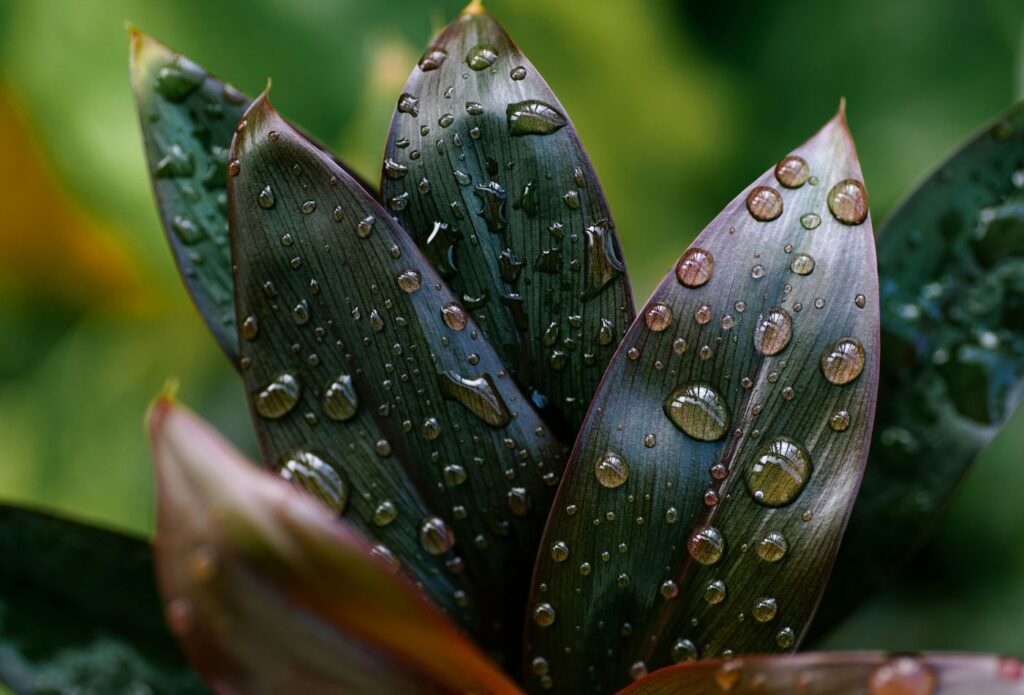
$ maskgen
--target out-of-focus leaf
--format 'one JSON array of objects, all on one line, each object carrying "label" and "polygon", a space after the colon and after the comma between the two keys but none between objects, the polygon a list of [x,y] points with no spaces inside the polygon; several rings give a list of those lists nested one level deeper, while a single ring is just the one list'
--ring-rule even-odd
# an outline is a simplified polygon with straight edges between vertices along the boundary
[{"label": "out-of-focus leaf", "polygon": [[203,692],[201,684],[189,668],[164,623],[153,577],[150,546],[144,541],[21,508],[0,506],[0,633],[0,681],[20,692],[133,692],[180,693]]},{"label": "out-of-focus leaf", "polygon": [[507,678],[399,573],[394,561],[344,522],[339,522],[313,498],[255,468],[197,417],[163,399],[151,411],[150,430],[156,464],[158,507],[156,545],[157,570],[168,619],[195,665],[211,685],[248,693],[305,692],[405,692],[410,691],[517,692]]},{"label": "out-of-focus leaf", "polygon": [[664,668],[625,689],[621,695],[666,695],[683,692],[689,695],[719,695],[725,691],[737,695],[756,693],[766,695],[788,695],[795,693],[810,695],[977,695],[1011,695],[1024,693],[1024,666],[1015,658],[984,655],[942,654],[915,656],[895,656],[877,652],[817,653],[788,656],[738,658],[728,661],[707,661]]},{"label": "out-of-focus leaf", "polygon": [[399,97],[388,140],[381,184],[382,199],[407,229],[436,268],[459,295],[514,376],[566,438],[574,436],[615,346],[634,316],[633,302],[608,204],[575,129],[551,89],[496,21],[475,2],[432,41]]},{"label": "out-of-focus leaf", "polygon": [[199,312],[231,362],[237,362],[237,332],[234,322],[234,293],[228,233],[226,186],[228,152],[236,124],[252,100],[237,89],[209,75],[203,68],[135,29],[131,33],[132,79],[152,181],[164,228],[180,274]]},{"label": "out-of-focus leaf", "polygon": [[[124,310],[135,310],[149,298],[134,268],[134,259],[116,243],[113,232],[82,211],[55,179],[26,124],[0,82],[0,150],[3,154],[4,167],[0,167],[0,189],[5,210],[3,223],[0,227],[0,290],[57,301],[77,308],[92,304]],[[54,272],[54,250],[60,252],[60,272]]]},{"label": "out-of-focus leaf", "polygon": [[1024,391],[1024,102],[1010,109],[937,168],[881,226],[878,242],[884,352],[876,430],[862,490],[853,512],[833,580],[815,625],[816,634],[830,628],[882,582],[915,547],[953,493],[970,464],[1016,410]]},{"label": "out-of-focus leaf", "polygon": [[[478,635],[492,629],[518,635],[530,565],[564,460],[561,447],[510,378],[472,320],[407,235],[355,181],[284,122],[264,98],[254,102],[232,147],[231,177],[228,186],[234,256],[237,261],[238,320],[245,339],[241,347],[243,373],[267,464],[291,477],[303,477],[342,513],[348,503],[350,521],[388,547],[416,579]],[[297,466],[326,468],[328,475],[299,473]]]},{"label": "out-of-focus leaf", "polygon": [[630,676],[678,660],[734,653],[791,650],[800,640],[821,594],[860,481],[874,410],[879,354],[877,285],[873,236],[859,166],[842,111],[815,136],[762,175],[709,224],[663,282],[627,333],[605,376],[570,461],[542,543],[531,596],[526,656],[532,670],[568,691],[607,690],[628,681]]}]

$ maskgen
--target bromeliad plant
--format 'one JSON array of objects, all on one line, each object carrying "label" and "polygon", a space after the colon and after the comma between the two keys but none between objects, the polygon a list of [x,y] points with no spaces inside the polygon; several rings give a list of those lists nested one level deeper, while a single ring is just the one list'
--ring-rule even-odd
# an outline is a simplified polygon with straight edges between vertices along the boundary
[{"label": "bromeliad plant", "polygon": [[156,567],[167,621],[207,685],[224,692],[454,691],[665,692],[1024,692],[1020,662],[1000,657],[848,655],[746,656],[793,652],[805,638],[820,602],[818,632],[838,622],[908,553],[969,464],[1017,406],[1024,363],[1024,109],[1017,106],[955,154],[900,207],[880,232],[878,262],[865,187],[842,105],[834,118],[740,193],[699,235],[636,315],[611,212],[576,131],[550,88],[495,21],[476,2],[431,42],[396,103],[378,193],[274,111],[266,93],[253,100],[137,31],[132,37],[133,80],[157,199],[176,261],[198,310],[245,383],[266,473],[166,395],[149,417],[157,477]]}]

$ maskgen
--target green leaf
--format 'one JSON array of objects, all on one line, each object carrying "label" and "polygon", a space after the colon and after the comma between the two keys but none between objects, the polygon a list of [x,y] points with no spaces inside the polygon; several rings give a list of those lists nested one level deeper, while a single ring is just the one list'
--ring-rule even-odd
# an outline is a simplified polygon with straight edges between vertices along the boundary
[{"label": "green leaf", "polygon": [[196,667],[218,691],[253,693],[310,692],[518,692],[505,676],[398,571],[397,565],[345,522],[339,522],[315,498],[254,467],[211,428],[189,412],[164,399],[154,406],[149,423],[157,477],[156,567],[169,621]]},{"label": "green leaf", "polygon": [[576,131],[555,95],[497,22],[475,3],[431,42],[400,96],[388,139],[381,183],[382,198],[476,319],[514,377],[544,411],[545,417],[565,439],[574,438],[606,365],[635,311],[619,245],[606,199]]},{"label": "green leaf", "polygon": [[127,692],[186,693],[205,692],[165,627],[153,577],[150,547],[146,542],[108,531],[24,509],[0,505],[0,641],[0,681],[19,692]]},{"label": "green leaf", "polygon": [[1024,106],[1022,102],[1000,116],[936,169],[883,224],[878,239],[884,350],[876,431],[860,497],[854,509],[833,580],[814,629],[819,634],[834,625],[895,570],[920,541],[953,494],[972,461],[1016,410],[1024,393],[1024,157]]},{"label": "green leaf", "polygon": [[534,579],[526,646],[527,660],[567,691],[606,690],[626,682],[637,669],[661,667],[674,659],[788,650],[800,641],[823,589],[860,481],[873,419],[879,358],[877,285],[873,236],[854,148],[841,110],[821,131],[746,188],[704,230],[657,289],[625,337],[602,382],[569,463],[544,537]]},{"label": "green leaf", "polygon": [[951,654],[912,656],[895,656],[877,652],[849,652],[845,653],[817,653],[778,657],[750,657],[724,661],[705,661],[665,668],[625,689],[621,695],[666,695],[683,692],[689,695],[719,695],[724,691],[737,695],[789,695],[795,692],[805,692],[817,695],[973,695],[980,692],[989,695],[1011,695],[1024,693],[1024,666],[1016,658],[968,654]]},{"label": "green leaf", "polygon": [[341,512],[356,526],[385,545],[434,598],[487,644],[496,644],[505,631],[518,636],[529,571],[546,514],[564,463],[563,450],[510,378],[477,327],[406,234],[357,183],[283,121],[261,97],[246,114],[245,127],[233,142],[229,184],[233,253],[237,263],[238,315],[244,339],[241,350],[243,372],[266,464],[315,488]]},{"label": "green leaf", "polygon": [[237,122],[252,101],[250,97],[208,74],[205,69],[137,30],[131,30],[131,60],[132,80],[153,187],[161,218],[176,263],[190,296],[221,348],[233,363],[237,363],[238,343],[234,312],[234,291],[227,223],[226,174],[228,152]]}]

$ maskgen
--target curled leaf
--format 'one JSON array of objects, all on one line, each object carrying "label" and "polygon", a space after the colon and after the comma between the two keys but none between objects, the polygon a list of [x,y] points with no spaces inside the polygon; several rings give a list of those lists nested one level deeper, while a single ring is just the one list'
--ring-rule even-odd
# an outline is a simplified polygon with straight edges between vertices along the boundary
[{"label": "curled leaf", "polygon": [[1024,164],[1024,104],[1018,104],[987,126],[934,171],[886,221],[878,233],[882,323],[884,345],[877,424],[864,482],[837,563],[837,569],[815,627],[818,634],[834,625],[890,574],[921,540],[956,489],[970,465],[1016,410],[1024,393]]},{"label": "curled leaf", "polygon": [[665,695],[682,692],[694,695],[719,695],[724,691],[737,695],[752,693],[767,695],[788,695],[795,692],[810,695],[977,695],[1011,695],[1024,693],[1024,666],[1015,658],[982,655],[946,654],[903,656],[873,652],[823,653],[768,657],[747,657],[724,661],[713,660],[664,668],[622,690],[622,695]]},{"label": "curled leaf", "polygon": [[862,474],[874,411],[879,350],[874,244],[860,169],[842,111],[817,134],[761,176],[708,225],[653,294],[613,358],[572,455],[545,534],[535,572],[526,645],[528,664],[541,659],[556,687],[604,691],[627,681],[640,667],[652,670],[675,660],[750,652],[789,651],[800,641],[824,587]]},{"label": "curled leaf", "polygon": [[607,362],[634,314],[632,297],[608,204],[577,133],[551,89],[498,23],[478,5],[472,5],[434,39],[412,73],[397,104],[387,144],[381,184],[381,197],[467,307],[516,379],[544,410],[546,418],[568,439],[574,437]]},{"label": "curled leaf", "polygon": [[[386,545],[433,595],[487,644],[499,641],[486,633],[518,629],[532,557],[564,462],[562,448],[515,385],[465,309],[397,223],[359,185],[279,117],[262,97],[247,113],[233,145],[229,194],[242,344],[242,366],[266,462],[284,475],[299,476],[334,500],[334,510]],[[295,467],[311,468],[310,455],[323,474],[308,475]]]},{"label": "curled leaf", "polygon": [[338,522],[309,496],[255,468],[217,434],[189,412],[163,399],[153,407],[149,424],[157,476],[156,565],[168,619],[194,665],[214,688],[243,692],[464,691],[517,692],[499,670],[401,575],[386,555],[344,522]]}]

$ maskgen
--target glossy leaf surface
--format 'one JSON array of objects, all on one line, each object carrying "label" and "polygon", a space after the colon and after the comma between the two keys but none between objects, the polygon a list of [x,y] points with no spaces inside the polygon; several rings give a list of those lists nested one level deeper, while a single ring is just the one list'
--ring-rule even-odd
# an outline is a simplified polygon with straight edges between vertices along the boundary
[{"label": "glossy leaf surface", "polygon": [[848,613],[869,591],[883,581],[918,543],[951,496],[971,463],[1015,411],[1024,393],[1024,106],[1018,104],[983,130],[933,172],[883,224],[878,237],[883,339],[884,345],[877,424],[863,488],[853,512],[834,576],[815,631],[822,632]]},{"label": "glossy leaf surface", "polygon": [[874,244],[860,170],[842,111],[815,136],[761,176],[708,225],[660,285],[627,334],[607,371],[569,464],[541,548],[531,596],[526,655],[533,674],[539,669],[560,689],[605,691],[624,683],[637,671],[680,660],[734,653],[787,651],[799,643],[821,594],[860,481],[874,410],[879,350]]},{"label": "glossy leaf surface", "polygon": [[[234,256],[238,263],[239,321],[243,333],[242,368],[266,462],[287,476],[304,478],[339,512],[389,548],[415,578],[477,634],[490,629],[518,631],[530,564],[564,462],[562,448],[512,381],[470,317],[405,233],[361,187],[278,117],[265,99],[256,100],[233,146],[229,193]],[[330,466],[326,474],[307,475],[299,470]]]},{"label": "glossy leaf surface", "polygon": [[149,545],[144,541],[26,509],[0,506],[0,635],[0,682],[19,692],[66,692],[77,689],[95,692],[197,693],[206,691],[190,669],[164,622],[152,571],[152,557]]},{"label": "glossy leaf surface", "polygon": [[495,20],[475,3],[431,42],[399,97],[387,144],[381,184],[381,197],[467,307],[512,373],[539,405],[547,404],[544,415],[568,440],[574,437],[607,362],[635,313],[613,220],[596,175],[567,113],[541,76]]},{"label": "glossy leaf surface", "polygon": [[157,571],[169,621],[196,667],[216,688],[248,693],[299,692],[442,691],[517,692],[503,674],[398,572],[395,563],[346,523],[337,521],[315,498],[254,467],[204,423],[189,412],[165,400],[156,403],[149,421],[157,472]]},{"label": "glossy leaf surface", "polygon": [[237,362],[238,345],[234,311],[234,292],[228,234],[226,189],[228,152],[237,122],[251,102],[251,98],[207,73],[205,69],[137,30],[131,30],[131,59],[132,79],[153,187],[161,218],[179,272],[198,311],[231,362]]},{"label": "glossy leaf surface", "polygon": [[708,661],[665,668],[625,689],[622,695],[663,695],[684,692],[690,695],[719,695],[726,691],[735,695],[754,693],[773,695],[797,693],[809,695],[978,695],[1009,695],[1024,693],[1024,668],[1018,659],[983,655],[942,654],[915,656],[897,656],[874,652],[819,653],[788,656],[739,658],[729,661]]}]

